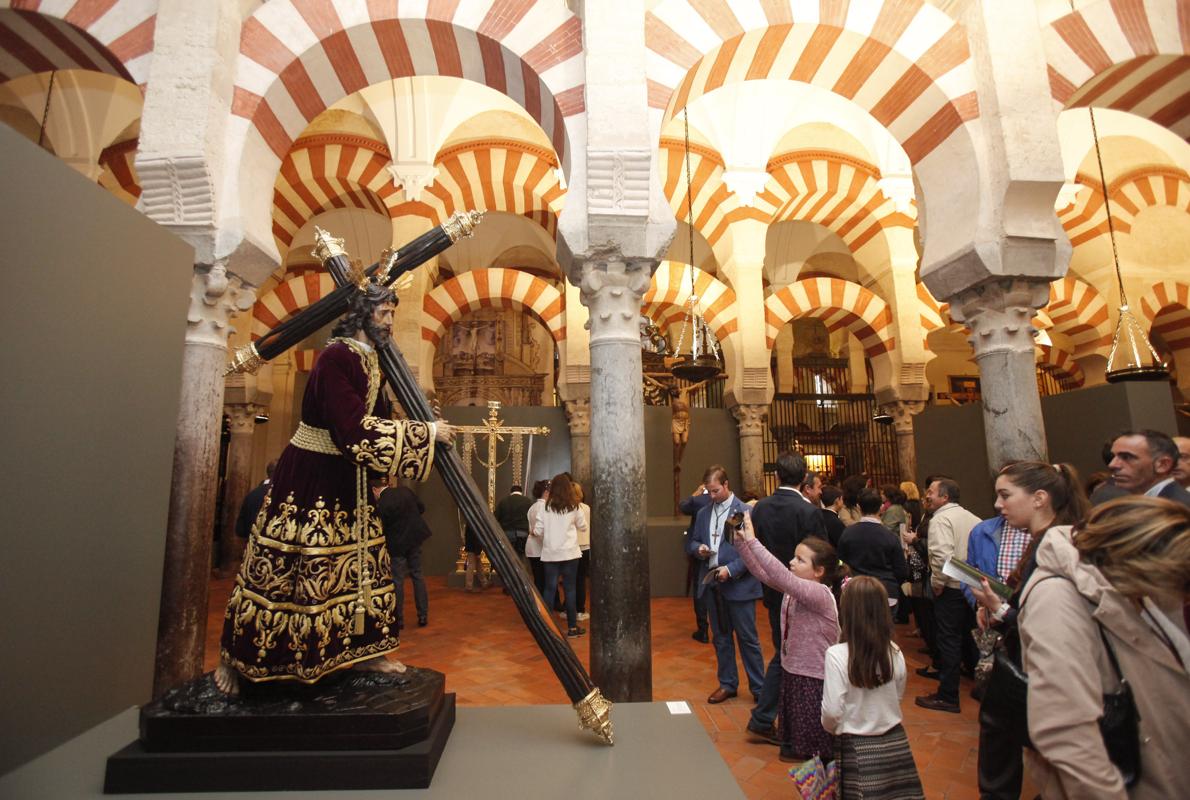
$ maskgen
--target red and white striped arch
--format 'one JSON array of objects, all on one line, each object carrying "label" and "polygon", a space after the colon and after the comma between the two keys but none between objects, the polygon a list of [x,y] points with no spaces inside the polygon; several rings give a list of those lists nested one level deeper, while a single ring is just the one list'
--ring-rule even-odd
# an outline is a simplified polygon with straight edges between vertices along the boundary
[{"label": "red and white striped arch", "polygon": [[[1174,167],[1145,167],[1119,177],[1110,184],[1108,190],[1112,205],[1112,220],[1116,233],[1129,234],[1136,217],[1143,209],[1155,206],[1166,206],[1180,209],[1190,213],[1190,175]],[[1059,219],[1075,247],[1109,233],[1102,184],[1095,178],[1081,172],[1075,180],[1083,186],[1072,204],[1058,212]]]},{"label": "red and white striped arch", "polygon": [[1064,349],[1053,345],[1039,345],[1036,365],[1041,369],[1049,373],[1056,379],[1064,390],[1069,390],[1079,388],[1085,384],[1085,373],[1072,354]]},{"label": "red and white striped arch", "polygon": [[695,309],[702,314],[716,339],[721,343],[738,330],[738,316],[735,292],[725,284],[702,270],[675,261],[664,261],[654,273],[650,286],[642,298],[642,313],[649,317],[662,331],[668,331],[675,326],[683,323],[688,309],[691,292],[691,269],[693,269],[693,292],[698,298]]},{"label": "red and white striped arch", "polygon": [[484,140],[457,145],[440,152],[435,162],[439,172],[432,186],[423,189],[422,200],[401,202],[393,210],[393,216],[411,214],[422,216],[438,225],[455,212],[465,210],[499,211],[528,217],[543,227],[551,236],[556,238],[558,216],[561,212],[566,192],[556,172],[558,163],[552,152],[517,140]]},{"label": "red and white striped arch", "polygon": [[299,230],[313,217],[331,209],[352,207],[372,211],[387,217],[399,191],[386,168],[390,161],[385,145],[364,137],[340,134],[324,134],[299,139],[283,161],[274,186],[273,205],[273,233],[283,259]]},{"label": "red and white striped arch", "polygon": [[421,329],[422,339],[436,348],[449,326],[469,312],[484,308],[517,309],[530,312],[540,320],[557,343],[565,339],[564,299],[558,289],[547,282],[528,273],[512,269],[493,268],[470,271],[445,282],[426,295],[423,302]]},{"label": "red and white striped arch", "polygon": [[927,350],[931,350],[928,343],[929,334],[936,330],[959,330],[964,327],[954,322],[949,313],[949,304],[938,302],[933,296],[924,283],[918,282],[916,288],[919,305],[919,319],[923,334],[923,344]]},{"label": "red and white striped arch", "polygon": [[[900,226],[911,228],[916,225],[916,205],[906,214],[898,212],[894,203],[883,196],[878,183],[881,174],[874,165],[831,151],[796,151],[779,155],[768,161],[767,170],[771,177],[750,208],[742,206],[723,181],[724,162],[717,152],[703,145],[692,145],[690,154],[695,226],[713,248],[721,240],[735,221],[752,218],[768,224],[795,219],[818,223],[837,234],[856,256],[887,227]],[[675,139],[663,138],[660,144],[663,156],[659,164],[664,191],[675,213],[683,219],[686,215],[685,143]]]},{"label": "red and white striped arch", "polygon": [[866,357],[871,358],[890,352],[895,344],[892,313],[886,302],[869,290],[853,282],[831,277],[818,277],[799,280],[774,292],[765,300],[766,343],[769,350],[773,347],[779,332],[791,319],[805,317],[820,319],[830,331],[845,329],[858,339]]},{"label": "red and white striped arch", "polygon": [[1182,282],[1167,280],[1155,284],[1141,297],[1139,306],[1141,313],[1149,323],[1152,331],[1160,335],[1162,339],[1174,352],[1190,345],[1190,285]]},{"label": "red and white striped arch", "polygon": [[1043,32],[1052,97],[1065,108],[1088,106],[1107,107],[1138,115],[1171,129],[1184,138],[1190,137],[1190,11],[1183,0],[1100,0],[1084,5],[1051,23]]},{"label": "red and white striped arch", "polygon": [[311,271],[290,278],[276,286],[272,291],[257,300],[252,309],[251,340],[255,341],[281,322],[334,291],[336,287],[333,278],[324,271]]},{"label": "red and white striped arch", "polygon": [[771,210],[771,221],[803,220],[820,224],[838,235],[856,256],[887,227],[916,227],[916,206],[911,206],[909,214],[898,212],[893,201],[885,197],[879,186],[880,172],[875,166],[840,154],[823,151],[798,151],[781,155],[769,161],[768,170],[774,179],[757,198],[757,206]]},{"label": "red and white striped arch", "polygon": [[99,163],[103,169],[98,182],[103,187],[127,204],[135,206],[142,191],[136,171],[134,162],[138,143],[138,139],[131,139],[110,146],[104,149],[99,158]]},{"label": "red and white striped arch", "polygon": [[778,79],[809,83],[851,100],[872,115],[901,143],[913,163],[917,163],[978,114],[975,78],[964,29],[948,15],[923,0],[894,0],[880,3],[867,0],[663,0],[646,13],[647,80],[650,106],[663,109],[666,122],[693,100],[724,85],[747,80]]},{"label": "red and white striped arch", "polygon": [[[332,0],[273,0],[260,6],[243,24],[234,93],[232,113],[247,120],[279,161],[311,120],[335,102],[370,85],[396,78],[424,75],[450,76],[472,81],[494,88],[516,101],[537,121],[566,165],[569,158],[564,118],[584,111],[581,21],[561,3],[541,0],[534,2],[431,0],[427,3],[339,2]],[[410,16],[414,4],[418,16]]]},{"label": "red and white striped arch", "polygon": [[7,9],[0,9],[0,82],[26,75],[54,70],[76,69],[102,72],[136,83],[143,88],[147,80],[152,51],[158,0],[12,0],[1,4]]},{"label": "red and white striped arch", "polygon": [[[771,217],[765,210],[740,205],[736,195],[729,191],[723,179],[724,163],[720,154],[712,148],[699,144],[692,144],[690,150],[690,184],[693,188],[691,203],[694,227],[713,248],[727,231],[731,223],[741,219],[752,219],[768,223]],[[685,220],[691,215],[687,208],[687,186],[684,141],[664,137],[660,143],[662,156],[657,163],[664,193],[678,219]]]},{"label": "red and white striped arch", "polygon": [[1107,302],[1097,290],[1089,284],[1072,276],[1068,275],[1050,283],[1050,300],[1045,309],[1054,330],[1067,336],[1073,348],[1071,357],[1080,358],[1097,353],[1107,354],[1105,348],[1109,347],[1112,334],[1110,324]]}]

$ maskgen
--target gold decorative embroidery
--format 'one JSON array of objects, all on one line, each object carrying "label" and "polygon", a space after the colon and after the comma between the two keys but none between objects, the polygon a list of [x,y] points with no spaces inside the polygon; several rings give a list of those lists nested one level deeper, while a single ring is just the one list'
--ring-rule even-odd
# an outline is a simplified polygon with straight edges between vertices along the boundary
[{"label": "gold decorative embroidery", "polygon": [[299,448],[310,451],[330,455],[341,455],[341,452],[332,439],[329,430],[315,427],[300,421],[298,427],[289,443]]}]

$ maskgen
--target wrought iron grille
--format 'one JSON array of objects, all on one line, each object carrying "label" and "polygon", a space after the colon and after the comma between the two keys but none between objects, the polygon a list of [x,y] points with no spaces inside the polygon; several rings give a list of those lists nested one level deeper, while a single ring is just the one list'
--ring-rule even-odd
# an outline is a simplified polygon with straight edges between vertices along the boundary
[{"label": "wrought iron grille", "polygon": [[778,454],[786,449],[797,449],[807,456],[808,467],[822,473],[825,481],[838,480],[853,474],[867,474],[878,485],[900,482],[897,460],[895,433],[892,426],[873,422],[876,406],[873,394],[850,393],[849,367],[847,359],[794,359],[794,376],[796,392],[776,395],[771,405],[764,437],[765,491],[772,494],[778,485],[775,470],[775,461]]}]

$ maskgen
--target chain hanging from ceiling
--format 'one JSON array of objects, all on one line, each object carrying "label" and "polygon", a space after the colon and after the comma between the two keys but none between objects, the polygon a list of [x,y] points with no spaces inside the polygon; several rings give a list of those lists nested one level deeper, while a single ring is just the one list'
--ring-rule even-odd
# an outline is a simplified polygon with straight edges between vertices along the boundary
[{"label": "chain hanging from ceiling", "polygon": [[[695,382],[705,380],[721,373],[723,369],[720,347],[698,308],[700,297],[696,294],[695,277],[694,224],[692,208],[693,193],[692,182],[689,113],[688,107],[683,109],[684,125],[685,170],[687,187],[686,198],[686,217],[688,229],[688,261],[685,272],[689,277],[689,292],[686,312],[674,351],[675,359],[671,367],[672,374],[677,378]],[[690,352],[686,354],[681,353],[689,330]]]}]

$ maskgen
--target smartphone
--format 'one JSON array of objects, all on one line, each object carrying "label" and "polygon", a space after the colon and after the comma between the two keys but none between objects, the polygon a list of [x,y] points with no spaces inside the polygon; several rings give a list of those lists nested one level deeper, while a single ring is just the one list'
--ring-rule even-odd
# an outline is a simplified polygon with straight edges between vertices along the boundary
[{"label": "smartphone", "polygon": [[727,518],[724,528],[724,538],[726,542],[733,543],[735,533],[743,522],[745,514],[741,511],[737,511]]}]

